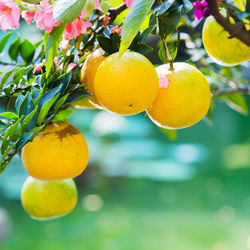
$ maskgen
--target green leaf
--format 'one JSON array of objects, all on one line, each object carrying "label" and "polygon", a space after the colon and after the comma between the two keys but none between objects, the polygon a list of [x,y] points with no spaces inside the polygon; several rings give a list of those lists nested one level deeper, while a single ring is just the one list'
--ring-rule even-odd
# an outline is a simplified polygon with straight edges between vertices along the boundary
[{"label": "green leaf", "polygon": [[125,19],[123,24],[123,28],[121,38],[121,43],[119,52],[120,56],[127,50],[139,31],[140,28],[148,13],[152,6],[155,1],[153,0],[136,0],[132,5]]},{"label": "green leaf", "polygon": [[21,102],[18,111],[17,109],[18,115],[19,117],[23,116],[23,118],[26,118],[35,108],[35,104],[29,92],[28,92]]},{"label": "green leaf", "polygon": [[25,40],[21,43],[20,48],[20,53],[22,57],[26,63],[30,63],[32,60],[34,56],[35,51],[35,47],[31,42],[26,39],[23,39]]},{"label": "green leaf", "polygon": [[136,49],[136,53],[137,52],[144,55],[153,51],[153,48],[148,45],[144,44],[139,44]]},{"label": "green leaf", "polygon": [[160,59],[164,64],[168,63],[168,58],[167,58],[165,46],[163,41],[160,41],[160,47],[158,53],[158,55]]},{"label": "green leaf", "polygon": [[18,118],[18,117],[15,113],[11,112],[3,112],[5,113],[0,113],[0,117],[2,117],[13,120],[17,120]]},{"label": "green leaf", "polygon": [[37,121],[37,123],[40,127],[42,123],[46,117],[50,109],[59,96],[60,94],[59,92],[58,94],[54,96],[54,97],[50,99],[45,103],[43,105],[38,116]]},{"label": "green leaf", "polygon": [[55,122],[66,121],[69,117],[74,111],[74,108],[70,108],[72,107],[69,108],[58,113],[54,119],[53,118],[53,122]]},{"label": "green leaf", "polygon": [[170,129],[160,128],[163,133],[168,136],[168,137],[171,141],[175,141],[177,138],[177,131],[173,129]]},{"label": "green leaf", "polygon": [[14,156],[14,154],[13,154],[7,158],[8,154],[11,152],[18,142],[18,141],[16,142],[7,148],[4,152],[1,158],[0,165],[0,174],[4,171],[6,167],[10,162],[11,160]]},{"label": "green leaf", "polygon": [[110,39],[107,37],[103,35],[98,35],[97,38],[98,41],[100,46],[104,51],[109,53],[113,53],[115,52],[113,48],[111,39]]},{"label": "green leaf", "polygon": [[45,62],[46,68],[46,77],[48,77],[52,66],[53,64],[54,58],[58,49],[59,45],[63,35],[64,30],[66,26],[66,24],[61,24],[60,26],[56,27],[55,26],[50,34],[49,34],[47,43],[46,44],[46,64]]},{"label": "green leaf", "polygon": [[142,42],[146,41],[146,40],[150,34],[156,27],[156,22],[155,24],[150,26],[145,30],[143,32],[141,35],[140,40]]},{"label": "green leaf", "polygon": [[18,114],[20,107],[20,106],[24,99],[24,94],[23,96],[20,92],[18,95],[18,98],[16,99],[15,106],[17,113]]},{"label": "green leaf", "polygon": [[54,108],[55,113],[57,113],[60,108],[65,102],[67,99],[69,94],[68,94],[64,96],[58,100]]},{"label": "green leaf", "polygon": [[10,76],[16,69],[16,67],[15,67],[9,71],[4,75],[0,84],[0,89],[2,89],[4,85]]},{"label": "green leaf", "polygon": [[60,76],[54,81],[53,86],[54,87],[56,87],[60,85],[60,96],[61,98],[68,87],[71,80],[71,72],[64,74]]},{"label": "green leaf", "polygon": [[12,35],[14,31],[12,31],[8,33],[3,37],[1,38],[0,45],[0,54],[2,52],[11,35]]},{"label": "green leaf", "polygon": [[15,122],[15,123],[10,126],[4,134],[4,138],[3,138],[1,146],[1,154],[3,155],[13,137],[18,125],[19,125],[21,118],[20,119]]},{"label": "green leaf", "polygon": [[180,33],[181,32],[177,31],[177,40],[172,42],[169,44],[168,43],[168,48],[172,58],[173,58],[174,61],[177,55],[178,49],[178,48],[180,40]]},{"label": "green leaf", "polygon": [[192,10],[193,8],[193,7],[192,3],[188,0],[182,0],[183,7],[183,11],[186,12],[188,12]]},{"label": "green leaf", "polygon": [[250,12],[250,0],[246,0],[246,7],[245,11],[248,12]]},{"label": "green leaf", "polygon": [[229,94],[224,96],[226,104],[231,108],[240,113],[244,115],[248,115],[248,108],[246,102],[246,101],[243,95],[239,93],[232,93],[234,94]]},{"label": "green leaf", "polygon": [[22,134],[22,135],[19,140],[16,146],[16,149],[20,151],[23,147],[24,145],[30,141],[32,141],[33,138],[40,132],[44,129],[44,125],[42,126],[33,128],[32,130],[27,133]]},{"label": "green leaf", "polygon": [[60,89],[61,89],[63,85],[62,84],[58,86],[57,87],[50,90],[44,94],[41,98],[39,102],[39,113],[41,109],[44,104],[51,99],[56,95],[59,93],[60,95]]},{"label": "green leaf", "polygon": [[[26,73],[32,66],[28,66],[30,67],[17,69],[13,76],[13,83],[14,83],[18,84],[19,82],[23,77]],[[25,79],[22,80],[26,81]]]},{"label": "green leaf", "polygon": [[59,21],[63,23],[69,23],[75,20],[80,14],[86,2],[86,0],[57,0],[53,9],[53,15],[54,19]]},{"label": "green leaf", "polygon": [[35,120],[33,121],[31,127],[30,124],[32,120],[35,116],[35,113],[36,115],[38,109],[38,105],[36,105],[35,109],[23,120],[22,125],[22,131],[25,132],[28,127],[28,130],[32,129],[35,124],[36,121]]},{"label": "green leaf", "polygon": [[20,36],[18,36],[10,46],[8,51],[9,55],[12,60],[16,61],[19,51],[20,41]]},{"label": "green leaf", "polygon": [[34,136],[34,134],[32,133],[25,133],[23,134],[22,134],[17,144],[17,150],[21,150],[26,143],[30,141],[31,141]]},{"label": "green leaf", "polygon": [[119,51],[120,43],[121,41],[119,35],[116,33],[112,34],[111,33],[110,39],[111,37],[112,46],[114,51],[117,52]]},{"label": "green leaf", "polygon": [[161,15],[168,11],[169,9],[175,1],[176,0],[171,0],[167,1],[164,1],[163,4],[162,3],[158,9],[159,16],[160,15]]},{"label": "green leaf", "polygon": [[92,95],[87,93],[77,92],[75,93],[70,93],[66,101],[66,103],[72,103],[82,100],[88,99],[94,95]]},{"label": "green leaf", "polygon": [[179,6],[179,7],[173,10],[165,15],[159,16],[159,31],[162,38],[165,38],[170,34],[175,31],[178,26],[181,16],[181,11],[183,6]]}]

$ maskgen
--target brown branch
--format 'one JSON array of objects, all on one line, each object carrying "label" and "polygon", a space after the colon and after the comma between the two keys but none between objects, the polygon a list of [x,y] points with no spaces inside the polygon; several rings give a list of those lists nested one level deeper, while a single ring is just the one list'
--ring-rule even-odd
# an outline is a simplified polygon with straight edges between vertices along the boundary
[{"label": "brown branch", "polygon": [[126,4],[121,4],[121,5],[115,8],[111,8],[109,11],[110,15],[110,19],[109,22],[112,23],[119,14],[123,12],[123,11],[127,9],[127,8]]},{"label": "brown branch", "polygon": [[250,31],[246,30],[245,27],[242,27],[236,24],[230,23],[229,19],[226,19],[228,18],[222,16],[219,10],[219,6],[217,0],[207,0],[210,13],[216,20],[221,26],[223,26],[226,31],[228,31],[231,36],[237,38],[247,45],[249,48],[250,46]]},{"label": "brown branch", "polygon": [[[112,24],[117,16],[125,10],[127,9],[127,8],[126,4],[122,4],[115,8],[111,8],[109,11],[109,24]],[[85,50],[90,44],[94,43],[95,39],[97,34],[101,34],[104,30],[105,29],[104,25],[102,25],[96,29],[92,34],[88,41],[86,43],[82,50],[82,51],[86,51]]]},{"label": "brown branch", "polygon": [[215,91],[213,92],[213,96],[217,97],[220,96],[231,94],[238,93],[242,93],[250,95],[250,87],[243,85],[237,85],[237,87],[235,88],[228,88],[221,90]]}]

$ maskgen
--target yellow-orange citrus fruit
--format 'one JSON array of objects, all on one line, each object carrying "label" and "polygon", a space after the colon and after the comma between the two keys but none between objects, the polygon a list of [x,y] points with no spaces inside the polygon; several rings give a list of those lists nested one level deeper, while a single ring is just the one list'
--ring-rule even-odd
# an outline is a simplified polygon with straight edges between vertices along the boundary
[{"label": "yellow-orange citrus fruit", "polygon": [[41,181],[36,179],[32,177],[28,177],[24,183],[21,194],[21,201],[24,209],[32,218],[40,220],[46,220],[56,218],[63,216],[67,214],[73,210],[77,202],[77,189],[75,184],[72,179],[63,180],[59,181]]},{"label": "yellow-orange citrus fruit", "polygon": [[245,61],[250,60],[250,50],[247,45],[242,42],[236,38],[230,38],[230,34],[226,31],[224,29],[221,25],[218,24],[214,17],[210,16],[206,20],[203,27],[203,42],[205,49],[210,57],[218,64],[225,66],[232,66],[240,64]]},{"label": "yellow-orange citrus fruit", "polygon": [[29,174],[35,178],[42,180],[58,180],[72,178],[81,174],[86,167],[88,162],[88,157],[89,157],[87,144],[84,137],[76,128],[65,122],[59,122],[48,125],[46,129],[35,137],[32,142],[27,143],[22,150],[22,158],[24,167]]},{"label": "yellow-orange citrus fruit", "polygon": [[196,68],[186,63],[174,63],[174,71],[169,70],[169,65],[162,65],[155,69],[160,77],[165,77],[167,84],[160,88],[156,99],[152,106],[148,111],[148,114],[152,121],[159,126],[166,128],[178,129],[188,127],[200,121],[206,114],[210,105],[211,95],[209,86],[207,81],[203,74]]},{"label": "yellow-orange citrus fruit", "polygon": [[77,108],[88,109],[96,109],[96,105],[95,107],[91,102],[90,104],[89,99],[84,99],[86,100],[81,100],[74,103],[73,102],[73,106]]},{"label": "yellow-orange citrus fruit", "polygon": [[[95,95],[94,88],[94,78],[97,70],[100,65],[105,59],[104,55],[104,51],[100,48],[99,48],[88,56],[84,63],[84,64],[81,70],[81,83],[85,85],[88,93]],[[87,100],[97,108],[102,108],[97,100],[95,96],[94,96]]]},{"label": "yellow-orange citrus fruit", "polygon": [[94,91],[97,99],[104,108],[114,113],[122,115],[133,115],[142,112],[151,106],[157,94],[159,87],[158,77],[155,69],[151,62],[147,58],[140,54],[135,52],[125,52],[119,59],[119,53],[115,53],[106,58],[99,67],[96,73],[94,83]]}]

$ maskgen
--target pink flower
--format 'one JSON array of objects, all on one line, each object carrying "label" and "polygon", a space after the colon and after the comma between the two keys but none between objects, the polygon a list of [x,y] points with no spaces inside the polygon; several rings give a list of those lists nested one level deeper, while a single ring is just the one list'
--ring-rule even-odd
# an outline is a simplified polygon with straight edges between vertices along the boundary
[{"label": "pink flower", "polygon": [[0,0],[0,28],[4,33],[7,29],[11,29],[12,30],[16,28],[19,28],[19,23],[21,12],[18,6],[14,1],[10,0]]},{"label": "pink flower", "polygon": [[110,34],[117,33],[118,33],[119,37],[120,35],[121,37],[122,27],[116,26],[114,27],[110,30]]},{"label": "pink flower", "polygon": [[59,45],[59,48],[63,50],[67,50],[69,47],[69,40],[63,39],[62,40]]},{"label": "pink flower", "polygon": [[42,62],[36,65],[32,72],[33,72],[33,74],[37,72],[37,71],[41,72],[42,70],[42,68],[45,63],[45,59],[43,59]]},{"label": "pink flower", "polygon": [[58,57],[56,57],[54,58],[54,62],[58,68],[59,65],[59,61],[60,62]]},{"label": "pink flower", "polygon": [[126,3],[127,7],[130,8],[135,0],[123,0],[124,3]]},{"label": "pink flower", "polygon": [[53,11],[50,4],[48,0],[44,0],[40,3],[39,7],[42,9],[35,13],[34,19],[36,23],[37,27],[38,27],[42,30],[46,30],[46,32],[50,33],[52,30],[54,26],[59,26],[60,24],[60,22],[59,21],[55,21],[53,17]]},{"label": "pink flower", "polygon": [[35,15],[35,12],[26,11],[22,11],[22,16],[28,24],[30,24]]},{"label": "pink flower", "polygon": [[159,87],[162,88],[167,88],[169,84],[169,81],[166,76],[159,76]]},{"label": "pink flower", "polygon": [[103,11],[100,5],[99,0],[94,0],[95,4],[95,9],[97,9],[101,11],[102,13]]},{"label": "pink flower", "polygon": [[67,72],[69,72],[73,70],[77,65],[78,64],[70,63],[69,63],[67,68]]},{"label": "pink flower", "polygon": [[85,16],[85,11],[83,10],[78,18],[73,21],[72,23],[68,23],[66,26],[64,33],[64,39],[69,40],[77,37],[81,34],[86,34],[87,32],[87,28],[90,27],[91,27],[91,23],[89,21],[85,21],[81,19]]},{"label": "pink flower", "polygon": [[193,3],[193,7],[195,8],[194,13],[194,17],[197,22],[203,17],[208,17],[210,14],[208,6],[208,2],[207,4],[206,0],[201,0],[203,1],[197,1]]}]

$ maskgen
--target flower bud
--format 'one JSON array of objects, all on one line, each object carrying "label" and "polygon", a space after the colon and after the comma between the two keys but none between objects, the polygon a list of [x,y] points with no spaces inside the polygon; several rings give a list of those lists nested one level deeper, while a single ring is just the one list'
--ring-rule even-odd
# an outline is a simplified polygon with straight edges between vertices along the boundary
[{"label": "flower bud", "polygon": [[102,9],[105,14],[107,14],[109,10],[109,5],[107,0],[102,0],[101,4],[100,4]]},{"label": "flower bud", "polygon": [[92,13],[95,8],[95,5],[94,0],[87,0],[86,4],[85,5],[85,9],[84,7],[86,15],[88,18]]}]

